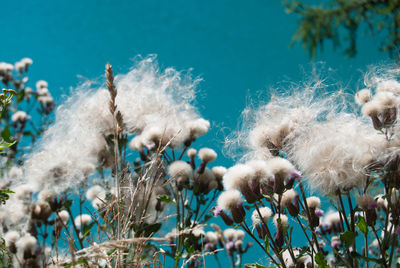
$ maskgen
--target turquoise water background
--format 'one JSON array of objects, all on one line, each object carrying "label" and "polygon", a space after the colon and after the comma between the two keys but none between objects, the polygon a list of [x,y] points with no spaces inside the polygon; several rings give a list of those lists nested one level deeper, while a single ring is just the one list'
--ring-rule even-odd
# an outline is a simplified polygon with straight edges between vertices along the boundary
[{"label": "turquoise water background", "polygon": [[[78,75],[92,79],[103,76],[105,62],[111,62],[116,73],[127,71],[136,55],[156,54],[161,67],[174,67],[180,70],[193,68],[193,74],[204,79],[199,88],[200,92],[197,104],[202,115],[212,122],[213,130],[199,142],[216,149],[221,156],[222,138],[231,129],[235,129],[241,112],[247,105],[249,96],[255,97],[258,91],[268,92],[268,87],[277,85],[282,80],[300,81],[304,80],[302,68],[309,70],[310,58],[300,45],[289,47],[290,40],[297,27],[295,15],[286,15],[280,1],[266,0],[232,1],[194,1],[172,0],[168,1],[142,0],[134,1],[80,0],[62,1],[48,0],[38,1],[24,0],[2,1],[0,23],[1,34],[0,49],[0,61],[14,62],[23,57],[30,57],[35,61],[29,73],[32,80],[44,79],[49,82],[49,87],[58,104],[79,81]],[[325,62],[327,72],[333,69],[344,84],[353,85],[360,79],[367,66],[390,62],[387,55],[376,50],[380,40],[360,34],[358,56],[353,59],[345,59],[340,51],[333,52],[329,46],[314,60]],[[253,250],[243,261],[260,260],[259,250]],[[219,162],[228,166],[232,164],[232,160],[222,156]]]}]

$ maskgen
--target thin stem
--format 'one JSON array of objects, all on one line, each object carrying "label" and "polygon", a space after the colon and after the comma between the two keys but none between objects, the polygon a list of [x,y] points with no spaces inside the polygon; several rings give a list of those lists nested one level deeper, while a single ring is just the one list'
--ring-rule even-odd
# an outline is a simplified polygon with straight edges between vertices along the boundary
[{"label": "thin stem", "polygon": [[349,231],[350,229],[351,231],[350,225],[346,216],[346,213],[344,205],[342,199],[341,191],[339,190],[337,191],[338,195],[338,198],[340,206],[342,210],[343,217]]},{"label": "thin stem", "polygon": [[276,255],[277,253],[277,248],[274,242],[273,238],[265,221],[264,221],[260,211],[257,205],[255,203],[255,208],[260,218],[262,224],[266,230],[267,231],[267,235],[268,237],[271,241],[272,248]]},{"label": "thin stem", "polygon": [[[367,260],[368,258],[368,236],[366,232],[364,235],[365,246],[364,249],[364,254],[366,258]],[[366,260],[366,268],[370,267],[369,266],[369,262],[370,261]]]},{"label": "thin stem", "polygon": [[252,233],[248,228],[246,224],[246,226],[242,223],[240,224],[243,229],[250,235],[263,250],[268,256],[274,264],[278,267],[281,266],[278,263],[273,257],[265,248]]},{"label": "thin stem", "polygon": [[379,238],[377,234],[376,230],[374,226],[371,226],[371,227],[376,238],[378,242],[379,247],[381,254],[381,255],[384,260],[384,266],[387,267],[385,255],[385,252],[383,248]]},{"label": "thin stem", "polygon": [[[306,232],[305,227],[304,229],[303,225],[300,220],[298,216],[297,215],[296,219],[298,222],[306,237],[308,242],[309,242],[310,245],[312,245],[312,243]],[[313,252],[315,252],[314,247],[311,247]]]},{"label": "thin stem", "polygon": [[[309,223],[311,223],[311,216],[309,210],[309,209],[306,198],[304,188],[302,184],[302,183],[301,179],[298,184],[299,184],[300,192],[301,192],[305,207],[307,216]],[[313,229],[314,228],[311,228],[312,232],[312,237],[316,246],[318,250],[318,252],[322,252],[321,251],[317,238]]]}]

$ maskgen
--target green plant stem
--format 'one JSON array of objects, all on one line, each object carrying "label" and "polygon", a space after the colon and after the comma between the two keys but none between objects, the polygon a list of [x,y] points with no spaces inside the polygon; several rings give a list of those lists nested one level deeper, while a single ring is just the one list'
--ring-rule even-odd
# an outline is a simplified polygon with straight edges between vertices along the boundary
[{"label": "green plant stem", "polygon": [[79,232],[80,232],[76,226],[75,223],[72,212],[70,208],[69,206],[67,209],[67,211],[71,219],[72,225],[79,242],[80,245],[82,250],[84,248],[83,243],[79,236]]}]

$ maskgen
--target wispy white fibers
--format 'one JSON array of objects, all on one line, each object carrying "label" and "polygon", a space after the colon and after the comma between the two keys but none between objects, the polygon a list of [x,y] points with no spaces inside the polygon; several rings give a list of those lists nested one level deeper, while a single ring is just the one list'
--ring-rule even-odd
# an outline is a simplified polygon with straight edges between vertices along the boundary
[{"label": "wispy white fibers", "polygon": [[[105,136],[111,133],[112,127],[112,119],[108,109],[109,93],[103,84],[98,88],[91,88],[89,84],[84,84],[73,91],[73,95],[62,105],[57,109],[55,122],[45,133],[37,149],[29,156],[25,166],[26,179],[37,189],[48,187],[60,192],[71,186],[77,185],[79,181],[89,175],[100,162],[107,163],[102,154],[106,148]],[[170,146],[179,146],[184,142],[190,142],[208,131],[209,122],[201,118],[192,103],[195,96],[195,88],[200,80],[191,78],[190,74],[184,74],[171,68],[160,71],[154,56],[144,59],[136,64],[127,74],[117,75],[115,81],[118,92],[116,103],[123,116],[124,122],[129,132],[137,134],[136,139],[142,147],[137,149],[152,148],[157,141],[165,144],[172,139]]]},{"label": "wispy white fibers", "polygon": [[[291,161],[312,188],[316,188],[325,193],[333,192],[337,189],[350,189],[354,187],[361,187],[365,181],[369,166],[379,159],[388,147],[385,137],[374,128],[369,118],[361,118],[355,109],[354,96],[349,96],[340,88],[334,90],[316,77],[314,82],[297,87],[287,89],[285,93],[272,96],[268,103],[256,109],[246,109],[243,113],[243,127],[233,138],[229,145],[245,147],[246,152],[242,160],[254,159],[269,160],[279,152]],[[397,90],[397,84],[393,81],[381,87],[382,94],[389,94],[390,89]],[[364,96],[358,96],[357,103],[368,103],[369,99]],[[375,85],[383,85],[381,81]]]},{"label": "wispy white fibers", "polygon": [[[319,80],[301,86],[301,88],[290,86],[284,94],[273,93],[269,102],[255,109],[250,107],[245,109],[242,113],[242,129],[226,139],[226,146],[228,150],[233,156],[238,155],[237,148],[245,149],[246,153],[243,160],[254,159],[268,159],[272,157],[274,152],[283,148],[287,142],[296,136],[298,132],[312,124],[322,116],[327,116],[345,108],[342,104],[343,100],[334,95],[326,95],[328,86]],[[333,103],[340,100],[342,103]]]},{"label": "wispy white fibers", "polygon": [[354,116],[342,114],[335,118],[325,122],[316,122],[311,126],[303,130],[299,135],[297,139],[293,140],[288,151],[290,155],[290,159],[295,163],[308,180],[311,187],[318,188],[324,192],[332,192],[339,188],[344,189],[350,189],[356,186],[362,187],[367,173],[366,168],[377,160],[378,156],[382,153],[386,145],[385,138],[374,130],[371,124],[365,123]]}]

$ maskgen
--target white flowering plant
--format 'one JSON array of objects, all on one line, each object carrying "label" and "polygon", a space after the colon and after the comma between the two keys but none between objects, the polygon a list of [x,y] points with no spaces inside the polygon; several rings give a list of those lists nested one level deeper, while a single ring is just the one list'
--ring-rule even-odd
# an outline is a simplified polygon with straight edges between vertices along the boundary
[{"label": "white flowering plant", "polygon": [[[243,131],[233,135],[227,144],[244,146],[247,151],[235,166],[229,168],[223,178],[224,191],[218,198],[217,205],[214,209],[214,215],[222,218],[226,224],[243,229],[265,253],[266,258],[262,258],[255,263],[245,267],[266,267],[270,264],[277,267],[391,267],[397,266],[400,255],[398,248],[400,231],[399,190],[399,132],[398,118],[400,94],[399,69],[389,70],[375,70],[365,75],[364,88],[355,94],[355,102],[362,107],[360,115],[352,98],[342,90],[333,91],[324,80],[317,79],[310,83],[302,85],[303,89],[288,90],[285,95],[274,95],[268,103],[255,110],[245,110]],[[320,197],[328,204],[323,205]],[[248,223],[250,214],[252,223]],[[303,234],[302,240],[299,233]]]},{"label": "white flowering plant", "polygon": [[[127,74],[114,76],[111,65],[106,64],[106,82],[87,81],[79,86],[65,102],[56,109],[45,81],[39,81],[36,85],[36,91],[28,90],[25,75],[28,65],[16,64],[17,74],[12,75],[12,69],[8,64],[2,80],[7,85],[14,85],[17,98],[16,106],[8,111],[4,124],[10,128],[10,137],[18,141],[19,146],[13,145],[7,155],[8,164],[3,168],[2,189],[9,188],[14,192],[4,206],[0,207],[1,232],[8,255],[2,263],[23,267],[52,267],[81,265],[87,267],[141,267],[145,265],[200,267],[204,265],[206,255],[211,255],[219,262],[218,253],[235,245],[243,255],[252,244],[243,245],[244,233],[238,230],[223,230],[214,224],[209,232],[210,209],[222,189],[222,177],[226,170],[223,166],[210,167],[217,157],[216,152],[209,148],[193,149],[194,142],[209,131],[210,123],[201,117],[192,103],[198,79],[193,79],[189,73],[179,72],[171,68],[160,71],[153,55],[140,60]],[[26,125],[38,117],[29,115],[32,107],[37,107],[43,124],[39,127]],[[29,105],[32,95],[40,106]],[[54,123],[49,124],[51,111],[55,111]],[[33,137],[31,141],[22,141],[22,137]]]}]

